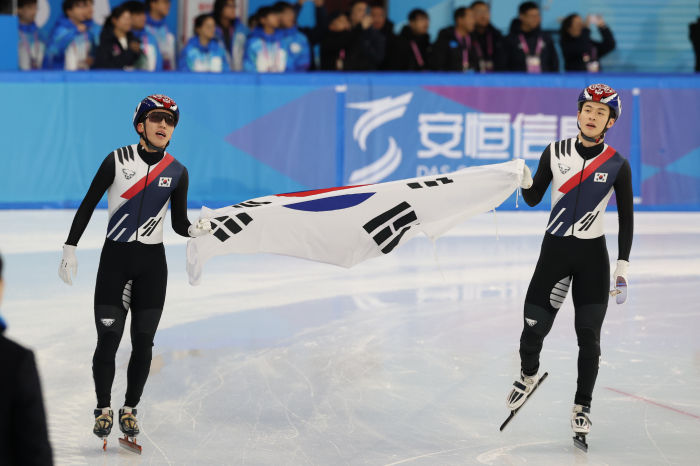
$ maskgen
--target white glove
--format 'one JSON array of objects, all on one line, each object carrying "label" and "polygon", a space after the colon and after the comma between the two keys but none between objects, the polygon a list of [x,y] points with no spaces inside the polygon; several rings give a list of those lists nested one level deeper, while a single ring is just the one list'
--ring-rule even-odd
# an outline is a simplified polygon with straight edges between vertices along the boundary
[{"label": "white glove", "polygon": [[190,237],[197,237],[202,236],[208,234],[212,231],[211,223],[209,219],[200,219],[195,223],[190,225],[188,229],[188,233]]},{"label": "white glove", "polygon": [[622,304],[626,301],[628,284],[627,277],[627,271],[629,266],[629,262],[624,260],[618,260],[616,268],[613,274],[614,290],[610,292],[611,296],[615,296],[617,304]]},{"label": "white glove", "polygon": [[523,172],[523,174],[520,185],[522,189],[528,189],[532,186],[533,182],[531,171],[527,165],[524,165]]},{"label": "white glove", "polygon": [[78,261],[75,254],[76,246],[64,244],[63,247],[63,255],[59,266],[58,275],[67,285],[72,285],[72,281],[71,276],[77,276]]}]

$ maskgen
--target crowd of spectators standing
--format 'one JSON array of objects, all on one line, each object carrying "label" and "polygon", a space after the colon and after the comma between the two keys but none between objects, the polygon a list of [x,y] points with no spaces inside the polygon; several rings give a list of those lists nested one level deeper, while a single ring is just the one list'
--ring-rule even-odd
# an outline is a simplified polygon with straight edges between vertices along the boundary
[{"label": "crowd of spectators standing", "polygon": [[[559,56],[550,33],[541,29],[540,7],[533,1],[522,2],[505,35],[491,24],[489,3],[478,0],[453,12],[453,24],[440,30],[435,41],[431,41],[429,33],[430,17],[424,9],[414,9],[409,13],[406,25],[397,33],[383,6],[364,0],[353,0],[349,11],[327,12],[323,0],[298,0],[294,3],[282,1],[261,8],[244,23],[237,17],[236,0],[215,0],[212,12],[197,16],[194,20],[192,36],[177,54],[175,36],[165,22],[170,10],[170,0],[128,0],[114,8],[101,27],[93,19],[93,0],[63,0],[63,14],[55,23],[46,37],[42,37],[34,21],[37,11],[37,0],[18,0],[20,69],[63,69],[67,70],[110,69],[158,71],[171,70],[202,72],[248,71],[253,72],[299,72],[316,69],[342,71],[391,71],[522,72],[534,73],[558,72],[560,68]],[[600,58],[615,48],[614,36],[600,16],[591,15],[586,18],[573,13],[562,20],[558,38],[565,71],[601,72]],[[306,1],[315,3],[315,25],[308,28],[298,27],[295,19]],[[602,41],[593,41],[590,26],[598,27]]]}]

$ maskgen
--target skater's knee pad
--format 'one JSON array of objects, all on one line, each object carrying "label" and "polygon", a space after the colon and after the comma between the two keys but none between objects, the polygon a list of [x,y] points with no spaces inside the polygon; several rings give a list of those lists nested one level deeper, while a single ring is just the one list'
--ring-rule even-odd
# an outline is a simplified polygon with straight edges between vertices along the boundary
[{"label": "skater's knee pad", "polygon": [[524,326],[523,335],[530,334],[542,338],[548,334],[552,327],[555,315],[543,307],[526,302],[524,308]]}]

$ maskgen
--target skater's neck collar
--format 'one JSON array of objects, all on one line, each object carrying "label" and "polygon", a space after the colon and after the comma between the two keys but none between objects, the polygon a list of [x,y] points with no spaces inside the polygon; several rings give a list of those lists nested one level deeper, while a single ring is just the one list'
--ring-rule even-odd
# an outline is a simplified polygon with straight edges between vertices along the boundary
[{"label": "skater's neck collar", "polygon": [[604,144],[602,141],[598,144],[591,146],[587,147],[583,145],[578,136],[575,143],[575,148],[578,154],[585,159],[588,160],[595,157],[600,154],[603,150]]},{"label": "skater's neck collar", "polygon": [[158,152],[148,152],[145,148],[138,144],[137,150],[141,158],[149,165],[153,165],[159,162],[163,157],[165,152],[156,151]]}]

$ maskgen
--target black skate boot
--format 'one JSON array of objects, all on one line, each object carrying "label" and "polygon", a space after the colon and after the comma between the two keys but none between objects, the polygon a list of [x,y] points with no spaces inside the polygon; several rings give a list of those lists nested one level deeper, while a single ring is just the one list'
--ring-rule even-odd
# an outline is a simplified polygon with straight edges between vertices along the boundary
[{"label": "black skate boot", "polygon": [[142,450],[141,445],[138,445],[135,438],[140,432],[136,417],[137,411],[136,409],[125,406],[119,410],[119,419],[120,429],[124,435],[124,438],[119,439],[120,445],[130,451],[141,454]]},{"label": "black skate boot", "polygon": [[110,434],[113,423],[113,412],[111,408],[108,407],[104,408],[98,408],[94,410],[95,422],[93,429],[93,433],[100,438],[103,439],[103,450],[106,449],[107,439],[108,435]]}]

